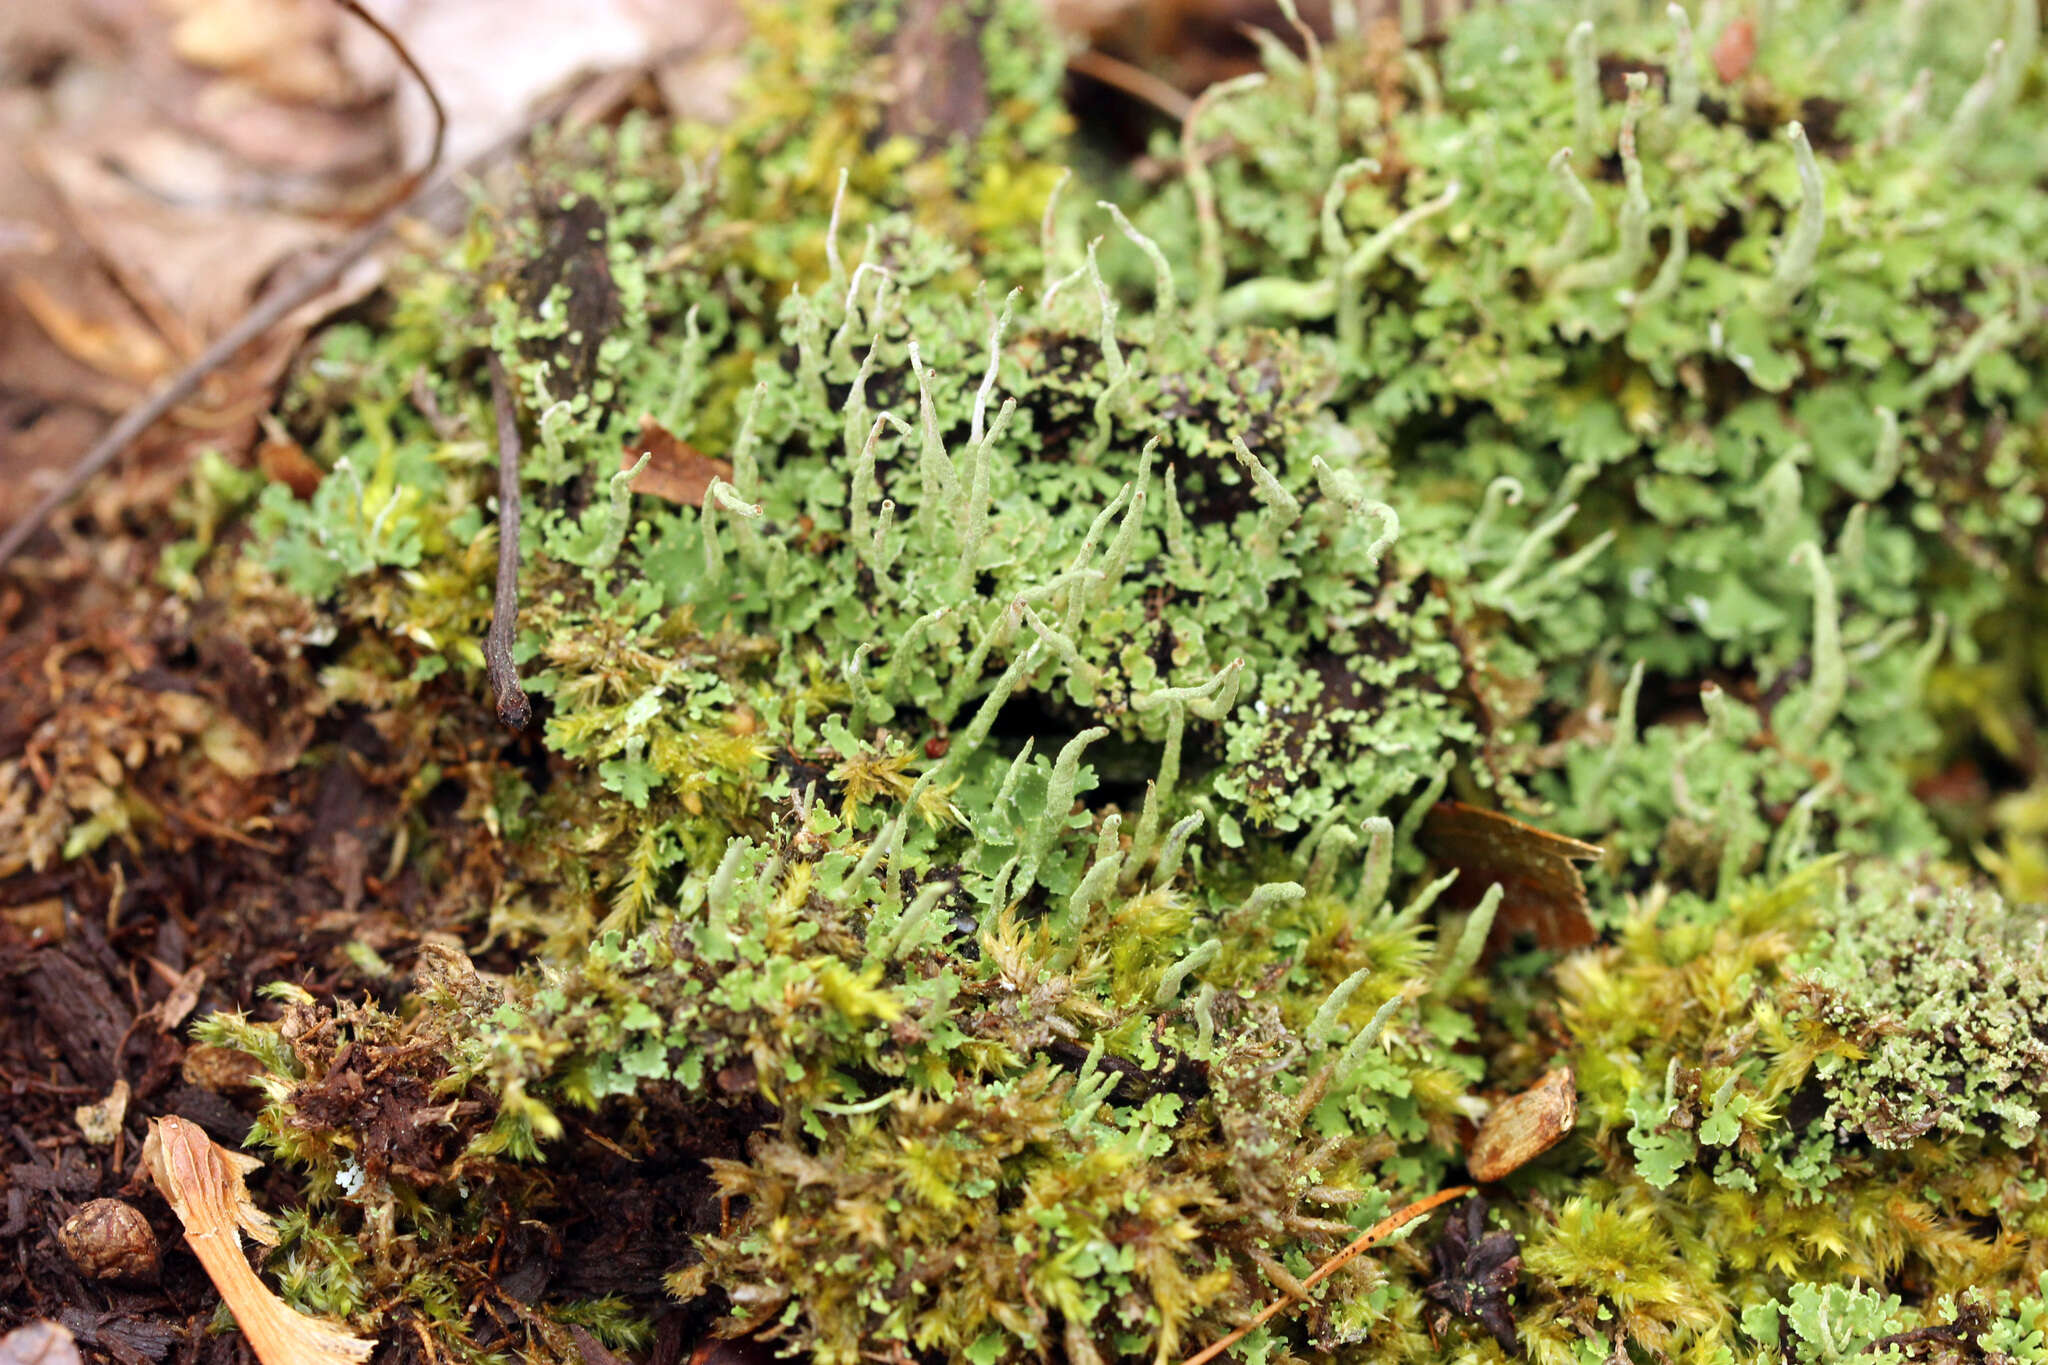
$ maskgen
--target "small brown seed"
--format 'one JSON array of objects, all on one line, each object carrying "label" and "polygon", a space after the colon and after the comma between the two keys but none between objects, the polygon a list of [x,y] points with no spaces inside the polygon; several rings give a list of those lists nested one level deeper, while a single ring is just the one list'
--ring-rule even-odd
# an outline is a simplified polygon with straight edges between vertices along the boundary
[{"label": "small brown seed", "polygon": [[143,1213],[123,1201],[102,1198],[82,1206],[59,1230],[59,1241],[72,1262],[87,1276],[99,1279],[148,1279],[155,1276],[160,1262],[156,1237]]},{"label": "small brown seed", "polygon": [[1572,1129],[1576,1120],[1576,1076],[1569,1065],[1550,1070],[1527,1090],[1498,1104],[1481,1124],[1468,1152],[1467,1165],[1473,1179],[1481,1183],[1499,1180],[1559,1143]]}]

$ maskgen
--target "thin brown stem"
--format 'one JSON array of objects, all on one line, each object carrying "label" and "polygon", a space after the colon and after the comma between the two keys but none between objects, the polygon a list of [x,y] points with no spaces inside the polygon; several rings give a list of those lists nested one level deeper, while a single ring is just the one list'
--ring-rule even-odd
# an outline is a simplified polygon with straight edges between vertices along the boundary
[{"label": "thin brown stem", "polygon": [[530,718],[531,706],[519,679],[513,653],[517,624],[520,514],[521,498],[519,468],[522,449],[515,407],[500,359],[494,352],[488,358],[498,445],[499,536],[493,613],[484,648],[487,670],[500,722],[514,729],[524,729]]},{"label": "thin brown stem", "polygon": [[1474,1186],[1465,1185],[1443,1190],[1399,1209],[1373,1225],[1301,1282],[1302,1295],[1287,1295],[1270,1304],[1255,1317],[1223,1338],[1184,1361],[1182,1365],[1205,1365],[1291,1305],[1305,1300],[1307,1292],[1384,1238],[1441,1205],[1474,1192]]},{"label": "thin brown stem", "polygon": [[380,20],[355,0],[333,0],[372,30],[384,41],[422,90],[430,105],[432,116],[432,134],[428,158],[423,165],[395,187],[386,200],[386,208],[396,207],[410,198],[441,163],[447,126],[446,112],[436,89],[402,40]]},{"label": "thin brown stem", "polygon": [[1073,53],[1066,64],[1070,70],[1116,88],[1150,105],[1178,124],[1184,121],[1193,103],[1192,98],[1160,76],[1093,48]]}]

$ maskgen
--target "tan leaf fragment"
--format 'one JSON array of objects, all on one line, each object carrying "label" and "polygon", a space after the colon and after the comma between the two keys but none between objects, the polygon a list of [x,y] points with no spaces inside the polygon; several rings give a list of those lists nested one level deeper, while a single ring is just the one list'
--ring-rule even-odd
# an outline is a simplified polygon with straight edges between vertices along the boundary
[{"label": "tan leaf fragment", "polygon": [[153,1008],[160,1032],[172,1033],[196,1007],[206,980],[206,972],[203,964],[194,965],[181,974],[173,974],[169,968],[151,958],[151,965],[170,983],[170,993]]},{"label": "tan leaf fragment", "polygon": [[75,359],[97,371],[137,385],[150,385],[170,370],[174,358],[159,337],[117,316],[89,317],[80,314],[35,278],[24,275],[11,281],[15,297],[51,340]]},{"label": "tan leaf fragment", "polygon": [[640,434],[622,453],[621,469],[631,469],[645,453],[649,457],[647,465],[631,482],[631,490],[681,505],[700,508],[713,479],[731,481],[733,469],[729,462],[702,454],[686,442],[676,437],[651,416],[642,416]]},{"label": "tan leaf fragment", "polygon": [[131,1095],[130,1086],[125,1079],[117,1078],[109,1094],[101,1100],[90,1104],[78,1106],[74,1111],[74,1120],[89,1145],[100,1146],[110,1145],[118,1135],[124,1122]]},{"label": "tan leaf fragment", "polygon": [[341,1324],[298,1313],[265,1286],[243,1256],[237,1229],[267,1247],[277,1242],[269,1217],[256,1208],[246,1191],[245,1176],[263,1166],[261,1160],[219,1147],[196,1125],[175,1115],[152,1121],[143,1159],[157,1186],[182,1223],[186,1241],[227,1304],[262,1365],[345,1365],[366,1360],[374,1348],[373,1341],[353,1336]]},{"label": "tan leaf fragment", "polygon": [[1575,1073],[1569,1065],[1552,1069],[1524,1091],[1498,1104],[1481,1124],[1468,1150],[1467,1165],[1473,1179],[1482,1183],[1499,1180],[1556,1145],[1571,1132],[1576,1122],[1577,1104]]}]

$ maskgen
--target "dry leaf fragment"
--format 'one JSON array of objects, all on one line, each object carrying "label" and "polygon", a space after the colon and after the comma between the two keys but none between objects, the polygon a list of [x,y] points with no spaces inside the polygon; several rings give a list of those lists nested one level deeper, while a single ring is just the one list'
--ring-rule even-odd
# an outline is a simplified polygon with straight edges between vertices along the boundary
[{"label": "dry leaf fragment", "polygon": [[1754,21],[1746,15],[1738,17],[1728,24],[1715,44],[1712,53],[1712,60],[1718,75],[1724,84],[1734,84],[1748,73],[1756,55],[1756,33]]},{"label": "dry leaf fragment", "polygon": [[324,471],[294,440],[273,437],[264,441],[257,449],[257,464],[262,473],[271,481],[285,484],[297,500],[308,501],[324,477]]},{"label": "dry leaf fragment", "polygon": [[245,1187],[245,1176],[263,1165],[260,1160],[219,1147],[196,1125],[175,1115],[152,1121],[143,1159],[157,1186],[182,1223],[186,1241],[221,1294],[262,1365],[342,1365],[367,1359],[375,1344],[349,1334],[342,1325],[296,1312],[263,1284],[242,1254],[237,1229],[264,1245],[275,1245],[276,1235],[267,1216],[255,1207]]},{"label": "dry leaf fragment", "polygon": [[647,466],[631,482],[632,491],[653,496],[681,505],[700,508],[713,479],[730,481],[733,471],[729,462],[704,455],[677,437],[650,416],[642,416],[640,436],[627,446],[622,456],[621,469],[631,469],[644,453],[650,457]]},{"label": "dry leaf fragment", "polygon": [[205,1044],[196,1044],[187,1049],[180,1065],[180,1074],[185,1081],[202,1089],[218,1093],[258,1089],[258,1079],[262,1073],[261,1064],[253,1057],[237,1050]]},{"label": "dry leaf fragment", "polygon": [[1505,1177],[1560,1142],[1575,1126],[1577,1102],[1574,1070],[1569,1065],[1551,1069],[1528,1089],[1498,1104],[1482,1123],[1468,1151],[1467,1166],[1474,1180],[1489,1183]]},{"label": "dry leaf fragment", "polygon": [[118,1135],[124,1122],[131,1093],[129,1083],[124,1079],[116,1079],[109,1094],[101,1100],[91,1104],[79,1106],[74,1110],[74,1120],[89,1145],[99,1146],[111,1144]]},{"label": "dry leaf fragment", "polygon": [[160,1032],[168,1033],[174,1032],[196,1006],[206,979],[205,964],[196,964],[181,974],[172,975],[169,968],[151,958],[151,964],[160,974],[170,979],[171,988],[167,997],[153,1008]]},{"label": "dry leaf fragment", "polygon": [[1506,942],[1518,931],[1529,931],[1543,948],[1568,950],[1592,944],[1596,936],[1584,884],[1576,864],[1603,857],[1602,848],[1531,826],[1500,813],[1455,802],[1441,802],[1433,808],[1419,830],[1418,845],[1435,860],[1462,873],[1444,900],[1451,906],[1475,906],[1485,889],[1498,882],[1504,889],[1493,930],[1494,944]]},{"label": "dry leaf fragment", "polygon": [[152,384],[172,367],[173,357],[161,339],[141,326],[116,315],[89,317],[77,312],[35,278],[24,275],[11,280],[14,296],[49,338],[73,358],[100,372],[139,386]]}]

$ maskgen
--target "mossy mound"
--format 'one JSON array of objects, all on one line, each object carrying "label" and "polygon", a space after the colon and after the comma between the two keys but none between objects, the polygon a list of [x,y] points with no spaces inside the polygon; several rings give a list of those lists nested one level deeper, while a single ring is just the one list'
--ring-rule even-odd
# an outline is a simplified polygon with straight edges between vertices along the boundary
[{"label": "mossy mound", "polygon": [[[1351,38],[1271,56],[1266,81],[1206,96],[1167,180],[1061,193],[1057,49],[1017,5],[961,7],[979,130],[948,140],[885,99],[891,7],[845,3],[770,16],[746,118],[724,133],[631,120],[542,164],[526,201],[487,209],[445,259],[415,265],[379,322],[331,330],[280,414],[327,474],[310,499],[264,490],[242,552],[325,614],[329,703],[371,709],[504,841],[509,867],[470,947],[509,975],[438,950],[388,1010],[292,1000],[282,1021],[206,1020],[204,1037],[257,1054],[269,1073],[264,1140],[308,1179],[281,1261],[297,1301],[456,1356],[572,1353],[575,1329],[638,1346],[651,1275],[611,1295],[511,1294],[477,1267],[494,1237],[588,1214],[562,1163],[609,1160],[648,1200],[636,1255],[681,1299],[815,1359],[1176,1359],[1250,1318],[1389,1211],[1459,1180],[1475,1121],[1558,1063],[1577,1068],[1577,1133],[1496,1184],[1436,1242],[1355,1261],[1241,1346],[1250,1359],[1810,1360],[1941,1354],[2041,1362],[2048,1160],[2036,1113],[2048,1027],[2025,864],[1995,860],[2005,895],[1968,878],[1913,783],[1975,735],[1928,700],[2024,652],[1999,634],[2038,601],[2048,346],[2032,278],[2048,244],[2033,6],[1912,30],[1916,6],[1799,5],[1719,31],[1512,6],[1468,16],[1442,44],[1395,54]],[[505,370],[523,437],[519,646],[540,743],[494,747],[480,735],[496,458],[487,357]],[[1446,834],[1446,795],[1600,845],[1589,908],[1569,867],[1583,847],[1491,816],[1500,846]]]}]

